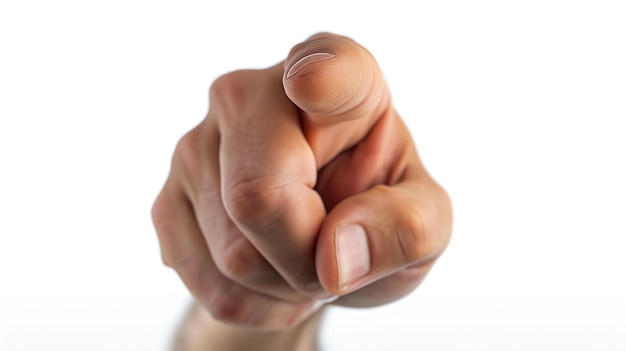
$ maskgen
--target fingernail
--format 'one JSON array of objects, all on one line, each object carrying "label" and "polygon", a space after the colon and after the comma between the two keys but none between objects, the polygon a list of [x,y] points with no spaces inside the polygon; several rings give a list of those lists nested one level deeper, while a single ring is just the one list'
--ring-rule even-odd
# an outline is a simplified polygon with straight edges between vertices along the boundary
[{"label": "fingernail", "polygon": [[364,229],[361,225],[351,224],[338,229],[336,238],[338,273],[338,277],[339,289],[344,290],[349,289],[352,284],[370,272],[370,262],[368,240]]},{"label": "fingernail", "polygon": [[335,56],[334,54],[326,53],[313,53],[303,57],[293,64],[287,73],[286,78],[289,78],[294,75],[303,68],[310,63],[322,60],[329,59]]}]

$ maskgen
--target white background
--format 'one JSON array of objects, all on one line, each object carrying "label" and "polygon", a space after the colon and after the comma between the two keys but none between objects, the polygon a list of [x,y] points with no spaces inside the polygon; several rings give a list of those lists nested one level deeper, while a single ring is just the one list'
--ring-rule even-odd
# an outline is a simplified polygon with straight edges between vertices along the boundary
[{"label": "white background", "polygon": [[333,309],[321,334],[327,350],[626,350],[626,126],[626,7],[623,1],[337,1],[219,1],[1,1],[0,10],[0,350],[164,350],[190,297],[174,272],[164,267],[148,212],[166,176],[176,140],[202,119],[208,108],[207,90],[214,77],[239,68],[262,68],[281,61],[293,45],[320,30],[351,36],[373,52],[385,73],[399,111],[410,126],[426,166],[452,196],[455,212],[452,244],[418,291],[401,301],[380,308],[364,310]]}]

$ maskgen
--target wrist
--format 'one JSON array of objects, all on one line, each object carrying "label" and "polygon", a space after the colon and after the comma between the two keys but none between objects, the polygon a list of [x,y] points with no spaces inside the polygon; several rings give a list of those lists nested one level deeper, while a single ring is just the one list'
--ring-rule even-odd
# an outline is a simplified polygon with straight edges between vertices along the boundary
[{"label": "wrist", "polygon": [[301,323],[289,329],[276,331],[263,331],[241,328],[222,323],[212,318],[204,308],[194,303],[185,317],[176,334],[172,351],[179,351],[224,350],[230,351],[259,350],[259,351],[268,350],[278,351],[282,350],[297,351],[317,351],[318,333],[323,313],[323,308]]}]

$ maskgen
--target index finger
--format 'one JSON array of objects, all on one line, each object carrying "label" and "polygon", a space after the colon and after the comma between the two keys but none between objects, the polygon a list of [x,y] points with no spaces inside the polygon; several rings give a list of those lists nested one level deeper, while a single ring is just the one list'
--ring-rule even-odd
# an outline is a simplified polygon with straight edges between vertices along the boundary
[{"label": "index finger", "polygon": [[391,106],[390,94],[381,70],[372,54],[365,48],[350,38],[329,33],[318,33],[292,49],[285,63],[285,71],[283,79],[286,94],[302,111],[302,125],[307,140],[315,155],[318,167],[322,167],[340,153],[361,141],[369,132],[373,126]]}]

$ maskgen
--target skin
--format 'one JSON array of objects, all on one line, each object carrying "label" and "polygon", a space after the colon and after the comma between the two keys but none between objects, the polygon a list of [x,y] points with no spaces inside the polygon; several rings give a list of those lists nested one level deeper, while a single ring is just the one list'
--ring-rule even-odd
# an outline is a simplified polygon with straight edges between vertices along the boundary
[{"label": "skin", "polygon": [[[164,263],[176,271],[212,322],[233,327],[236,333],[261,335],[296,332],[299,326],[320,323],[316,313],[327,303],[356,307],[370,307],[394,301],[408,294],[418,286],[446,247],[451,237],[452,213],[450,200],[444,189],[430,176],[421,162],[408,130],[392,106],[391,97],[382,73],[372,55],[364,48],[349,38],[329,33],[319,33],[294,47],[283,62],[263,70],[246,70],[231,72],[217,79],[210,88],[210,107],[206,118],[181,139],[174,154],[170,174],[151,211]],[[302,58],[310,56],[314,60],[303,65]]]},{"label": "skin", "polygon": [[174,339],[170,349],[176,351],[211,350],[230,351],[247,350],[278,350],[301,351],[312,351],[319,350],[317,335],[323,316],[323,309],[317,312],[307,319],[292,328],[280,330],[269,331],[244,329],[219,322],[212,318],[206,309],[194,303],[189,310]]}]

